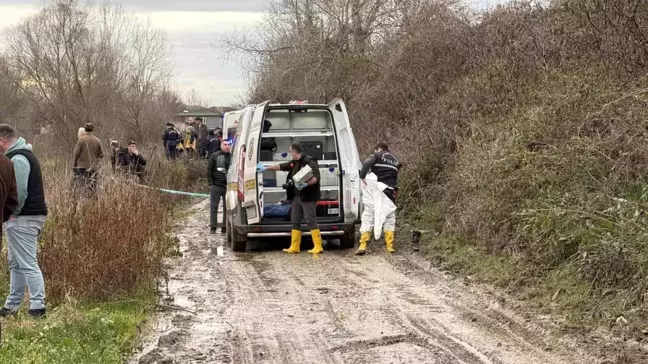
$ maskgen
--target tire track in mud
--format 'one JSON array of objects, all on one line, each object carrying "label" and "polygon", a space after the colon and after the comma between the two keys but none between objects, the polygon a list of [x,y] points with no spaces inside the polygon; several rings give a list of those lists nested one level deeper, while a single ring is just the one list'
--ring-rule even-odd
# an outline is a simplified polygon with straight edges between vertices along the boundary
[{"label": "tire track in mud", "polygon": [[292,255],[267,250],[236,254],[226,249],[223,257],[215,254],[216,246],[224,244],[221,235],[209,238],[207,234],[208,202],[203,201],[192,208],[192,214],[177,233],[183,257],[170,260],[168,291],[173,300],[169,302],[191,312],[175,311],[160,313],[142,351],[132,359],[132,363],[152,364],[157,363],[336,363],[531,364],[596,363],[585,355],[556,348],[550,352],[543,349],[544,338],[538,337],[492,307],[484,298],[465,292],[462,288],[398,255],[391,257],[381,253],[356,258],[351,251],[328,250],[321,256],[313,257],[306,253]]}]

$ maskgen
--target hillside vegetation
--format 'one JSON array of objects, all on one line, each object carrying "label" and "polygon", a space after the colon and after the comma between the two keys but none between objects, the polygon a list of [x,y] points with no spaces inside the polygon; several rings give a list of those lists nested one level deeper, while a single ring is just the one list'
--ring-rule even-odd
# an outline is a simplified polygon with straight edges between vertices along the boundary
[{"label": "hillside vegetation", "polygon": [[258,31],[264,41],[256,42],[249,32],[233,33],[226,41],[228,49],[244,53],[253,75],[250,99],[286,101],[297,97],[320,103],[339,96],[347,102],[362,152],[369,152],[376,142],[385,140],[406,163],[399,206],[409,223],[440,230],[440,237],[426,241],[425,252],[447,268],[502,285],[542,309],[564,313],[566,324],[593,329],[601,325],[642,338],[648,313],[645,296],[648,280],[648,155],[646,107],[648,102],[648,3],[640,0],[560,0],[545,2],[514,2],[477,15],[453,2],[417,0],[393,1],[298,0],[274,3]]}]

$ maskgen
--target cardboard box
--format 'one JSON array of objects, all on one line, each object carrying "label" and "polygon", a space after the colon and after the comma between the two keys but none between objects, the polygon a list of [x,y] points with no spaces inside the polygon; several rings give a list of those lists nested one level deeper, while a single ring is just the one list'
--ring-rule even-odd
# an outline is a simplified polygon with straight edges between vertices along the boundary
[{"label": "cardboard box", "polygon": [[295,184],[295,186],[299,186],[300,184],[305,183],[314,177],[312,169],[308,165],[303,167],[300,171],[293,176],[293,181]]}]

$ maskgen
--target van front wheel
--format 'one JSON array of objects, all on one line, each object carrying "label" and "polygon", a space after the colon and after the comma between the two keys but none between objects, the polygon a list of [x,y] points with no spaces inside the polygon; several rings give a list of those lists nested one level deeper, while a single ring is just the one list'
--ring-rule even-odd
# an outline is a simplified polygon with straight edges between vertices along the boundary
[{"label": "van front wheel", "polygon": [[354,229],[349,232],[344,234],[340,239],[340,248],[343,249],[350,249],[354,248],[356,238],[355,229]]}]

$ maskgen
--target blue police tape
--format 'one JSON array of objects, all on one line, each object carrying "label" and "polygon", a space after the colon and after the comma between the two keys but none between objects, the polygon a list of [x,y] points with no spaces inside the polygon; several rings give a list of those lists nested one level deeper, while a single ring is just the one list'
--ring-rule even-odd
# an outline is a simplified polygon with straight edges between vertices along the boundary
[{"label": "blue police tape", "polygon": [[181,191],[167,189],[157,188],[152,187],[139,184],[141,185],[138,186],[153,189],[163,192],[171,194],[183,195],[193,197],[207,198],[211,196],[208,194],[197,193]]}]

